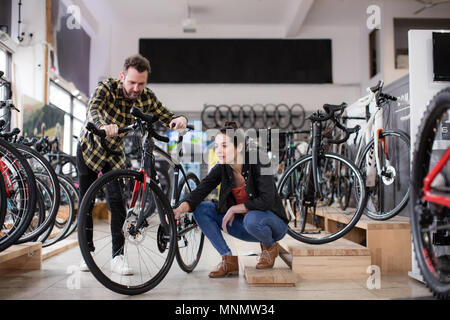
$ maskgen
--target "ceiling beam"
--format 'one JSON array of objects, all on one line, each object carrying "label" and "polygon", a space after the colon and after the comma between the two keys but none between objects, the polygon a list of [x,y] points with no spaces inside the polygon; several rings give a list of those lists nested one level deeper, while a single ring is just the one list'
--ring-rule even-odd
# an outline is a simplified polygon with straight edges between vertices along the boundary
[{"label": "ceiling beam", "polygon": [[294,12],[293,17],[286,27],[286,30],[285,37],[294,37],[298,35],[303,24],[306,18],[308,13],[314,2],[314,0],[300,0],[298,3],[296,10]]}]

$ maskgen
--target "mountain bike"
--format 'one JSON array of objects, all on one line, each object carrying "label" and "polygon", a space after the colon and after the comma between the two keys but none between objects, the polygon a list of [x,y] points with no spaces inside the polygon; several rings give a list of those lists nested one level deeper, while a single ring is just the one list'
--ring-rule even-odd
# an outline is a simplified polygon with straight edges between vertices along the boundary
[{"label": "mountain bike", "polygon": [[[139,130],[143,136],[140,170],[113,170],[103,175],[91,185],[81,203],[78,215],[78,238],[82,255],[93,276],[106,287],[115,292],[128,295],[135,295],[149,291],[162,281],[170,269],[175,257],[183,270],[190,273],[198,263],[203,246],[204,236],[198,227],[191,213],[186,214],[179,221],[175,221],[171,204],[161,188],[156,174],[154,153],[158,153],[174,165],[174,182],[172,205],[176,205],[186,192],[191,192],[200,181],[194,174],[185,172],[181,164],[175,159],[155,145],[154,139],[167,143],[169,139],[160,135],[154,130],[153,125],[159,118],[142,113],[140,109],[132,108],[131,112],[135,117],[136,122],[131,126],[119,129],[119,133]],[[109,222],[118,219],[120,228],[116,229],[105,220],[96,218],[96,199],[99,192],[105,193],[110,214]],[[111,271],[109,263],[112,255],[122,254],[129,265],[135,271],[133,275],[124,276]],[[105,132],[89,122],[86,127],[91,133],[101,137],[101,143],[107,153],[114,154],[107,146]],[[183,177],[178,184],[178,178],[180,171]]]},{"label": "mountain bike", "polygon": [[[289,219],[288,234],[299,241],[314,244],[321,244],[333,241],[347,234],[359,220],[366,203],[366,190],[363,177],[356,165],[350,160],[337,154],[324,151],[324,143],[337,144],[345,142],[351,134],[357,131],[358,127],[348,129],[340,125],[335,118],[335,113],[342,110],[343,106],[325,105],[328,113],[324,114],[319,111],[308,117],[311,123],[312,139],[310,153],[302,157],[286,170],[278,185],[278,192],[286,209],[286,215]],[[356,198],[356,206],[348,223],[341,229],[328,231],[326,225],[321,225],[316,214],[316,208],[320,205],[325,206],[325,196],[324,189],[331,176],[350,181]],[[345,132],[345,136],[340,140],[324,139],[322,135],[323,126],[330,119]],[[308,225],[313,226],[313,231]]]},{"label": "mountain bike", "polygon": [[415,144],[413,157],[410,200],[413,208],[411,212],[411,228],[415,254],[422,275],[427,285],[435,297],[441,299],[450,299],[450,293],[450,167],[448,163],[450,156],[450,88],[446,88],[437,93],[429,104],[419,127]]},{"label": "mountain bike", "polygon": [[385,129],[384,112],[389,110],[389,102],[396,102],[402,104],[408,104],[408,102],[396,97],[383,93],[383,81],[379,81],[377,85],[367,89],[368,95],[360,99],[347,108],[366,111],[366,122],[365,127],[356,144],[357,148],[355,162],[365,178],[368,198],[365,214],[375,220],[387,220],[398,214],[407,204],[409,197],[410,150],[410,139],[408,134],[400,130]]}]

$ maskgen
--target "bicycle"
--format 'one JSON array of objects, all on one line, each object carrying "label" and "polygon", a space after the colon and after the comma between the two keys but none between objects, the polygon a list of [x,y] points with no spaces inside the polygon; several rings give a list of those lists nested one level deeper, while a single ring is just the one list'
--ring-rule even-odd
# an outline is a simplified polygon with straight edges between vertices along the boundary
[{"label": "bicycle", "polygon": [[[286,170],[278,185],[278,191],[285,207],[286,214],[289,219],[288,228],[288,234],[299,241],[312,244],[321,244],[331,242],[343,236],[350,231],[359,220],[366,204],[366,190],[363,177],[356,165],[348,159],[337,154],[324,152],[323,143],[336,144],[345,142],[351,134],[357,131],[358,127],[348,129],[339,124],[335,117],[335,113],[342,110],[342,106],[325,105],[329,111],[326,115],[319,111],[314,113],[310,116],[312,139],[310,153],[302,157]],[[329,175],[336,176],[347,179],[352,182],[352,187],[355,192],[356,202],[356,207],[347,225],[339,230],[329,230],[325,224],[321,224],[316,214],[316,208],[326,200],[323,190]],[[322,135],[323,125],[327,120],[332,120],[346,134],[341,140],[323,139]],[[324,164],[331,162],[332,173],[325,170]],[[307,224],[314,226],[312,230]]]},{"label": "bicycle", "polygon": [[[139,170],[113,170],[103,175],[91,185],[81,202],[78,218],[78,236],[80,249],[85,262],[96,279],[109,289],[121,294],[134,295],[149,291],[162,281],[170,269],[175,257],[183,270],[190,273],[198,263],[203,246],[204,235],[189,212],[176,223],[171,206],[179,202],[184,192],[191,192],[199,182],[195,175],[184,171],[182,165],[157,146],[153,139],[167,143],[169,139],[160,135],[154,131],[153,124],[157,121],[157,117],[145,114],[135,107],[131,111],[136,120],[133,125],[119,129],[119,133],[139,130],[143,135],[141,164]],[[156,173],[154,152],[158,153],[174,166],[174,185],[171,203],[160,187]],[[119,244],[118,248],[113,248],[113,254],[122,253],[130,265],[138,274],[126,276],[112,273],[108,265],[111,258],[111,238],[113,232],[123,234],[123,244]],[[111,230],[106,221],[92,218],[96,215],[94,206],[97,194],[104,189],[110,208],[115,207],[119,212],[110,215],[110,219],[119,219],[120,230]],[[107,152],[112,154],[116,151],[108,149],[105,143],[105,132],[89,122],[86,127],[91,133],[101,137],[101,142]],[[178,183],[179,172],[184,178]]]},{"label": "bicycle", "polygon": [[450,156],[450,147],[448,130],[450,121],[450,88],[446,88],[437,93],[430,102],[420,124],[415,144],[413,157],[410,201],[413,208],[411,212],[411,228],[415,254],[421,273],[426,284],[437,299],[450,299],[450,255],[448,249],[450,245],[450,169],[448,163]]},{"label": "bicycle", "polygon": [[[406,176],[409,182],[410,152],[410,139],[408,134],[400,130],[386,130],[383,117],[384,109],[391,101],[403,104],[409,103],[397,97],[382,93],[384,82],[380,80],[377,85],[367,89],[369,94],[354,103],[347,108],[366,109],[366,125],[356,144],[357,148],[355,162],[360,169],[366,181],[368,200],[365,212],[367,216],[375,220],[387,220],[398,214],[407,204],[409,197],[409,184],[401,179]],[[388,199],[393,199],[393,203],[388,203]],[[388,193],[389,197],[383,195]]]}]

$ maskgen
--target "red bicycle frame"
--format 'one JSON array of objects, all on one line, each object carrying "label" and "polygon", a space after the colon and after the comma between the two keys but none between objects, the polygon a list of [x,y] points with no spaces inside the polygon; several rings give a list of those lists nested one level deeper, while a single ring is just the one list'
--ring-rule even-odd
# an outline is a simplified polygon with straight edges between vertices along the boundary
[{"label": "red bicycle frame", "polygon": [[431,185],[436,177],[443,169],[447,163],[450,158],[450,146],[446,151],[442,157],[424,179],[423,184],[423,195],[422,199],[425,201],[448,207],[450,207],[450,197],[436,194],[432,194],[431,189]]}]

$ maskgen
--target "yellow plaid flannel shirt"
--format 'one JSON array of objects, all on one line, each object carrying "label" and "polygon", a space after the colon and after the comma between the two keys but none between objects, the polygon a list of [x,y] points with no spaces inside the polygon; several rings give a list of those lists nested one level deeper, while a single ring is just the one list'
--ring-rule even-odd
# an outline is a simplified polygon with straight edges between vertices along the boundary
[{"label": "yellow plaid flannel shirt", "polygon": [[[94,123],[98,128],[102,125],[111,124],[117,124],[120,129],[134,123],[135,118],[130,112],[132,107],[140,107],[144,113],[149,113],[158,115],[161,122],[168,127],[175,115],[171,112],[161,103],[150,89],[145,88],[139,97],[135,100],[126,99],[123,93],[123,85],[119,80],[113,79],[109,79],[99,83],[94,94],[91,98],[88,105],[86,121]],[[124,144],[124,137],[106,137],[106,144],[112,150],[121,152],[121,155],[108,155],[101,145],[100,138],[88,131],[83,127],[79,140],[84,161],[89,168],[96,172],[100,172],[108,162],[113,170],[123,168],[125,163]]]}]

